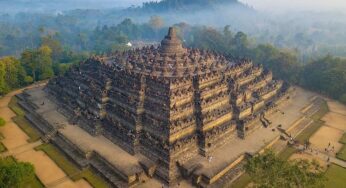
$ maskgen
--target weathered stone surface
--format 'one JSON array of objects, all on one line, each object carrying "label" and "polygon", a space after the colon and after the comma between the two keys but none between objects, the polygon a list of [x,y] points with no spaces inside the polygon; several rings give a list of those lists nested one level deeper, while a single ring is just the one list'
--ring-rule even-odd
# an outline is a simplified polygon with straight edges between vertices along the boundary
[{"label": "weathered stone surface", "polygon": [[281,81],[273,80],[271,72],[266,70],[260,65],[255,65],[248,59],[231,60],[213,52],[196,49],[184,49],[174,30],[170,28],[168,34],[158,48],[148,47],[122,52],[115,52],[107,56],[97,57],[92,57],[78,66],[73,67],[63,76],[51,80],[46,89],[60,104],[73,122],[86,130],[93,135],[103,135],[126,151],[131,154],[141,154],[153,162],[143,161],[143,165],[150,177],[155,170],[156,175],[169,183],[173,182],[182,176],[178,166],[186,166],[185,175],[197,166],[183,165],[188,161],[204,156],[208,156],[229,141],[238,136],[242,138],[246,137],[246,132],[256,129],[251,122],[259,120],[262,114],[268,109],[272,108],[275,103],[289,87]]}]

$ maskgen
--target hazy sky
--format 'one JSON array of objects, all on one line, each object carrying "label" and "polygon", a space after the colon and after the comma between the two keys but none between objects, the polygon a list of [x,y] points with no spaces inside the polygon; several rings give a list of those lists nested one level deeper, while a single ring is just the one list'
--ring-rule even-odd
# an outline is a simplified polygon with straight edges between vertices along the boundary
[{"label": "hazy sky", "polygon": [[[151,1],[160,1],[158,0],[0,0],[0,4],[1,10],[9,10],[17,9],[20,7],[31,7],[27,5],[32,5],[36,7],[36,9],[45,9],[48,7],[52,9],[56,7],[59,9],[92,8],[104,8],[123,7],[127,7],[133,5],[140,5],[144,2]],[[346,10],[346,0],[238,0],[249,5],[253,7],[258,10],[273,12],[302,11],[307,10],[319,11],[338,10],[342,11]]]},{"label": "hazy sky", "polygon": [[346,0],[240,0],[240,1],[248,4],[254,7],[255,9],[269,11],[279,12],[284,11],[300,11],[305,10],[320,11],[341,10],[345,10],[346,8]]}]

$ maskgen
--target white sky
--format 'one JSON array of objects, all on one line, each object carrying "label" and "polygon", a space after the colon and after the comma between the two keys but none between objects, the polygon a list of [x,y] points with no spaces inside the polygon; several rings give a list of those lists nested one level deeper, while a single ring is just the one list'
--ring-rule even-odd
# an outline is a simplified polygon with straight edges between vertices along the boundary
[{"label": "white sky", "polygon": [[[342,11],[346,11],[346,0],[238,0],[249,5],[253,7],[258,10],[273,12],[301,11],[307,10],[320,11],[337,10]],[[144,2],[153,1],[161,1],[159,0],[0,0],[0,5],[6,5],[7,2],[12,2],[12,4],[15,2],[27,3],[34,2],[44,4],[44,2],[61,2],[63,3],[66,2],[70,5],[76,4],[76,6],[80,6],[97,8],[102,7],[127,7],[131,5],[140,5]]]},{"label": "white sky", "polygon": [[246,3],[251,6],[258,10],[271,11],[275,12],[290,11],[301,11],[305,10],[314,11],[324,11],[337,10],[346,11],[346,0],[239,0],[242,2]]}]

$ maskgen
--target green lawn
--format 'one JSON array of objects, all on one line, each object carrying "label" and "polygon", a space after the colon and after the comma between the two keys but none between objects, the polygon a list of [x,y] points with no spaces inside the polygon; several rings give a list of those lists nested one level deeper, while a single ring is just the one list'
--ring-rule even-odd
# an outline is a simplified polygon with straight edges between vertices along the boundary
[{"label": "green lawn", "polygon": [[23,116],[25,115],[25,111],[18,105],[18,101],[17,97],[13,96],[15,97],[12,97],[10,103],[9,101],[8,107],[18,116]]},{"label": "green lawn", "polygon": [[68,176],[74,181],[81,180],[79,179],[84,179],[90,183],[93,187],[98,188],[105,188],[109,187],[107,183],[100,177],[94,174],[92,170],[88,169],[81,170],[72,162],[64,155],[61,153],[59,149],[54,146],[50,144],[44,144],[38,147],[35,149],[44,151]]},{"label": "green lawn", "polygon": [[324,101],[319,110],[320,111],[318,111],[313,115],[310,117],[314,120],[317,121],[319,120],[330,111],[328,105],[326,101]]},{"label": "green lawn", "polygon": [[297,152],[297,149],[293,147],[286,147],[285,149],[281,151],[278,155],[281,159],[286,160],[288,160],[293,154]]},{"label": "green lawn", "polygon": [[6,121],[2,118],[0,116],[0,127],[5,125],[6,123]]},{"label": "green lawn", "polygon": [[321,120],[329,111],[329,106],[328,108],[327,102],[323,102],[323,103],[318,111],[310,117],[315,121],[312,124],[306,128],[303,132],[299,134],[296,138],[300,143],[304,143],[305,141],[309,140],[310,137],[319,130],[319,129],[325,122]]},{"label": "green lawn", "polygon": [[325,123],[321,120],[316,120],[316,121],[311,124],[311,125],[304,129],[304,131],[299,134],[296,138],[296,140],[300,142],[300,143],[304,143],[305,141],[309,140],[309,138],[319,130],[319,128],[323,126],[324,124]]},{"label": "green lawn", "polygon": [[230,185],[229,185],[225,187],[234,188],[243,188],[247,186],[251,181],[251,180],[249,175],[245,173],[245,174],[242,175],[235,181]]},{"label": "green lawn", "polygon": [[339,141],[340,143],[345,144],[346,144],[346,134],[345,132],[343,136]]},{"label": "green lawn", "polygon": [[341,139],[338,141],[343,144],[344,144],[342,148],[338,152],[336,156],[337,158],[342,160],[346,161],[346,132]]},{"label": "green lawn", "polygon": [[39,140],[41,136],[38,130],[37,130],[31,126],[29,122],[25,119],[25,111],[18,105],[18,101],[17,97],[14,96],[9,103],[9,107],[17,116],[13,118],[12,118],[15,123],[31,138],[27,141],[30,142],[34,142]]},{"label": "green lawn", "polygon": [[346,145],[343,145],[343,146],[337,154],[336,157],[339,159],[346,161]]},{"label": "green lawn", "polygon": [[7,151],[7,149],[3,143],[1,141],[0,144],[0,153],[3,152]]},{"label": "green lawn", "polygon": [[[24,186],[20,188],[44,188],[44,186],[40,180],[35,176],[35,178],[30,180],[29,180],[22,185]],[[1,159],[4,160],[8,163],[17,163],[16,159],[15,159],[12,157],[8,157]]]},{"label": "green lawn", "polygon": [[28,120],[26,120],[24,116],[17,116],[13,118],[13,120],[18,126],[19,127],[29,136],[29,138],[28,142],[35,142],[39,140],[41,136],[41,135],[38,130],[37,130],[30,125],[30,121],[29,123]]},{"label": "green lawn", "polygon": [[345,188],[346,186],[346,169],[337,165],[332,164],[328,169],[326,172],[326,176],[328,180],[327,179],[326,186],[324,187],[329,188]]}]

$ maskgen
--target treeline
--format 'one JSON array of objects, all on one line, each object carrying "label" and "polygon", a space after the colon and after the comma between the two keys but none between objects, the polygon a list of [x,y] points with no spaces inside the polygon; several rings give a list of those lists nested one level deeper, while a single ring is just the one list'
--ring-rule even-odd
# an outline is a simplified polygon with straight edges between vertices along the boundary
[{"label": "treeline", "polygon": [[208,27],[190,27],[184,24],[183,26],[180,24],[177,26],[185,41],[187,46],[194,48],[199,48],[213,50],[225,55],[229,58],[249,57],[253,60],[255,64],[263,64],[267,68],[273,71],[274,76],[281,79],[289,81],[290,83],[297,84],[299,83],[299,76],[303,66],[298,61],[298,55],[296,51],[284,50],[279,49],[269,44],[256,44],[255,40],[248,37],[244,32],[237,32],[235,33],[231,31],[229,26],[227,26],[221,31]]},{"label": "treeline", "polygon": [[[77,52],[84,52],[101,53],[110,51],[121,48],[126,49],[126,44],[131,40],[143,40],[156,41],[162,38],[166,31],[164,25],[166,25],[165,21],[160,16],[152,16],[146,23],[136,24],[130,19],[125,19],[118,24],[114,25],[93,26],[87,29],[83,29],[77,26],[81,23],[70,17],[66,16],[57,16],[54,24],[49,21],[41,24],[34,22],[30,25],[26,23],[19,23],[14,25],[7,22],[2,24],[0,16],[0,56],[12,55],[16,56],[20,56],[22,51],[29,48],[31,49],[38,48],[41,44],[43,39],[45,40],[55,46],[57,46],[49,39],[53,39],[59,42],[61,49],[57,49],[57,51],[52,53],[60,53],[65,46],[72,51]],[[54,18],[47,18],[47,21]]]},{"label": "treeline", "polygon": [[142,7],[138,8],[144,11],[148,11],[161,12],[173,10],[188,10],[193,11],[197,8],[211,8],[214,6],[225,4],[233,3],[234,4],[241,5],[238,0],[192,0],[194,1],[188,0],[164,0],[160,1],[156,1],[144,2]]},{"label": "treeline", "polygon": [[325,57],[312,62],[306,65],[301,75],[302,79],[301,84],[307,88],[329,96],[342,102],[346,105],[346,59],[335,57],[329,55]]},{"label": "treeline", "polygon": [[[257,44],[245,34],[241,32],[233,33],[228,26],[224,28],[223,32],[207,27],[189,27],[186,25],[177,25],[182,35],[181,36],[186,39],[186,45],[192,47],[208,49],[216,51],[224,54],[230,58],[235,57],[249,57],[257,64],[262,64],[267,68],[273,71],[274,77],[285,80],[293,84],[299,85],[311,90],[318,92],[340,101],[346,104],[346,59],[331,56],[331,55],[314,60],[310,60],[309,63],[302,63],[299,59],[299,53],[294,50],[276,48],[272,45],[268,44]],[[190,33],[186,35],[185,33]]]},{"label": "treeline", "polygon": [[[79,35],[78,43],[71,45],[67,45],[62,38],[65,38],[59,33],[51,33],[48,29],[42,28],[38,28],[40,33],[39,44],[38,48],[28,48],[20,53],[19,58],[9,57],[5,57],[1,59],[0,72],[0,94],[3,94],[10,90],[27,84],[32,82],[49,78],[55,75],[61,74],[68,69],[69,65],[83,60],[91,54],[101,54],[116,50],[125,50],[129,48],[126,44],[130,41],[160,41],[167,31],[167,27],[163,19],[158,16],[153,16],[148,23],[138,24],[134,23],[131,19],[126,19],[114,26],[109,26],[97,27],[89,35]],[[300,85],[346,103],[346,91],[345,87],[346,79],[345,72],[346,60],[330,56],[316,59],[311,59],[306,63],[301,61],[299,51],[282,48],[278,48],[271,44],[258,44],[254,38],[248,36],[242,32],[233,32],[228,25],[222,30],[209,27],[199,26],[194,26],[184,23],[174,25],[178,30],[179,35],[187,47],[209,49],[224,54],[229,58],[240,57],[249,57],[257,64],[262,64],[267,68],[273,71],[274,76],[294,84]]]},{"label": "treeline", "polygon": [[90,44],[89,48],[83,48],[96,53],[108,52],[116,50],[123,50],[129,48],[125,45],[130,41],[140,41],[144,40],[149,41],[159,41],[165,35],[167,31],[167,27],[165,27],[165,22],[161,17],[157,16],[152,16],[148,22],[149,23],[138,24],[134,23],[131,19],[127,18],[120,23],[114,26],[110,26],[110,27],[106,25],[101,28],[97,27],[93,32],[91,37],[90,35]]},{"label": "treeline", "polygon": [[72,64],[77,63],[85,59],[89,55],[85,53],[76,53],[66,49],[63,49],[59,41],[52,38],[52,36],[46,36],[42,38],[40,47],[33,49],[27,49],[22,52],[19,58],[12,56],[6,56],[0,58],[0,96],[5,94],[14,89],[22,87],[34,82],[51,78],[55,75],[60,75],[64,73]]}]

